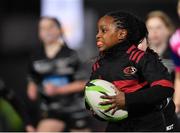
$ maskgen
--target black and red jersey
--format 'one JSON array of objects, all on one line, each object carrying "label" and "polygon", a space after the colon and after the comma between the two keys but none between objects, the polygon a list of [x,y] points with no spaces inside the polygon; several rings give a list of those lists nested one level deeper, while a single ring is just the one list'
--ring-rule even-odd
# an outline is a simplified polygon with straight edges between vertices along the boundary
[{"label": "black and red jersey", "polygon": [[125,42],[116,45],[105,52],[103,54],[94,64],[92,68],[93,69],[92,74],[90,79],[101,79],[106,80],[112,83],[121,91],[125,93],[126,107],[129,113],[129,116],[138,116],[156,110],[163,102],[167,98],[172,96],[174,91],[173,86],[170,75],[167,70],[167,68],[163,65],[158,57],[156,53],[150,52],[145,52],[140,50],[134,45],[132,45],[127,42]]}]

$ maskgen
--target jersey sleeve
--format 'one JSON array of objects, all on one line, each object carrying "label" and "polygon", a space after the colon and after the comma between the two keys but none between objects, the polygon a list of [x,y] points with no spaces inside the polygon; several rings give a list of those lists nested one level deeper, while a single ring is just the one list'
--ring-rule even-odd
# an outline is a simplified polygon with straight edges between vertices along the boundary
[{"label": "jersey sleeve", "polygon": [[97,79],[101,79],[101,74],[100,76],[98,69],[99,71],[100,64],[99,66],[99,61],[98,60],[93,64],[91,70],[92,68],[91,73],[90,80]]},{"label": "jersey sleeve", "polygon": [[71,57],[70,57],[72,61],[72,63],[74,66],[74,76],[73,74],[74,80],[87,80],[89,78],[88,69],[85,63],[82,62],[78,56],[78,54],[74,51]]},{"label": "jersey sleeve", "polygon": [[29,57],[28,68],[27,74],[27,78],[28,82],[33,82],[37,84],[39,84],[41,80],[41,76],[35,71],[33,64],[33,57],[31,57],[33,56]]},{"label": "jersey sleeve", "polygon": [[172,97],[174,91],[172,81],[171,83],[171,78],[166,67],[161,63],[157,55],[152,53],[145,52],[143,57],[140,60],[137,65],[139,72],[140,76],[146,81],[147,81],[150,87],[139,91],[127,94],[125,94],[126,104],[127,108],[131,106],[138,105],[158,105],[160,104],[169,97]]},{"label": "jersey sleeve", "polygon": [[163,64],[156,53],[149,53],[147,52],[137,65],[138,65],[139,71],[144,79],[149,83],[151,87],[159,85],[164,87],[168,87],[172,88],[173,86],[172,82],[171,81],[171,77],[167,69]]}]

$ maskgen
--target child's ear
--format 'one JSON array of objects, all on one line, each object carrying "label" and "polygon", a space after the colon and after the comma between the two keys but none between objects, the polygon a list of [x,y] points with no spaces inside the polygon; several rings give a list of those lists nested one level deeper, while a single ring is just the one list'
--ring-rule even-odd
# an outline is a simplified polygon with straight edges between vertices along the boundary
[{"label": "child's ear", "polygon": [[127,34],[127,30],[125,29],[119,29],[118,32],[118,40],[124,40],[126,38]]}]

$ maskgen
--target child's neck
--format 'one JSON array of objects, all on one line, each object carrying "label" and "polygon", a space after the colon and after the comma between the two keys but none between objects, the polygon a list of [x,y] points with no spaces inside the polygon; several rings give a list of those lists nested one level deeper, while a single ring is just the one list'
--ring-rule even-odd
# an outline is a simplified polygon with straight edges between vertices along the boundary
[{"label": "child's neck", "polygon": [[45,47],[45,53],[47,57],[51,59],[54,58],[61,49],[63,45],[63,42],[58,41],[50,44],[46,44]]},{"label": "child's neck", "polygon": [[151,45],[150,48],[152,49],[160,56],[163,54],[167,47],[167,44],[165,43],[163,43],[159,45]]}]

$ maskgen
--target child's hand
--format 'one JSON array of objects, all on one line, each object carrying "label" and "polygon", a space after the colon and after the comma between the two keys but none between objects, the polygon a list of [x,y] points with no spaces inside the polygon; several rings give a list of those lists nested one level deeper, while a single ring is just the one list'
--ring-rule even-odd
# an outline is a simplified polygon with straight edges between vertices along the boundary
[{"label": "child's hand", "polygon": [[27,94],[30,99],[34,101],[35,100],[36,100],[38,96],[37,91],[37,85],[35,83],[31,82],[29,82],[28,85],[27,90]]},{"label": "child's hand", "polygon": [[57,95],[57,87],[49,83],[45,85],[44,84],[44,89],[45,93],[49,96],[52,96]]},{"label": "child's hand", "polygon": [[122,92],[117,90],[116,93],[116,95],[112,96],[104,96],[106,95],[102,96],[101,97],[101,98],[106,99],[108,99],[108,101],[101,102],[98,104],[103,105],[107,105],[111,104],[112,106],[106,110],[104,111],[107,112],[111,110],[113,110],[112,115],[118,110],[120,109],[124,109],[125,107],[125,94]]}]

